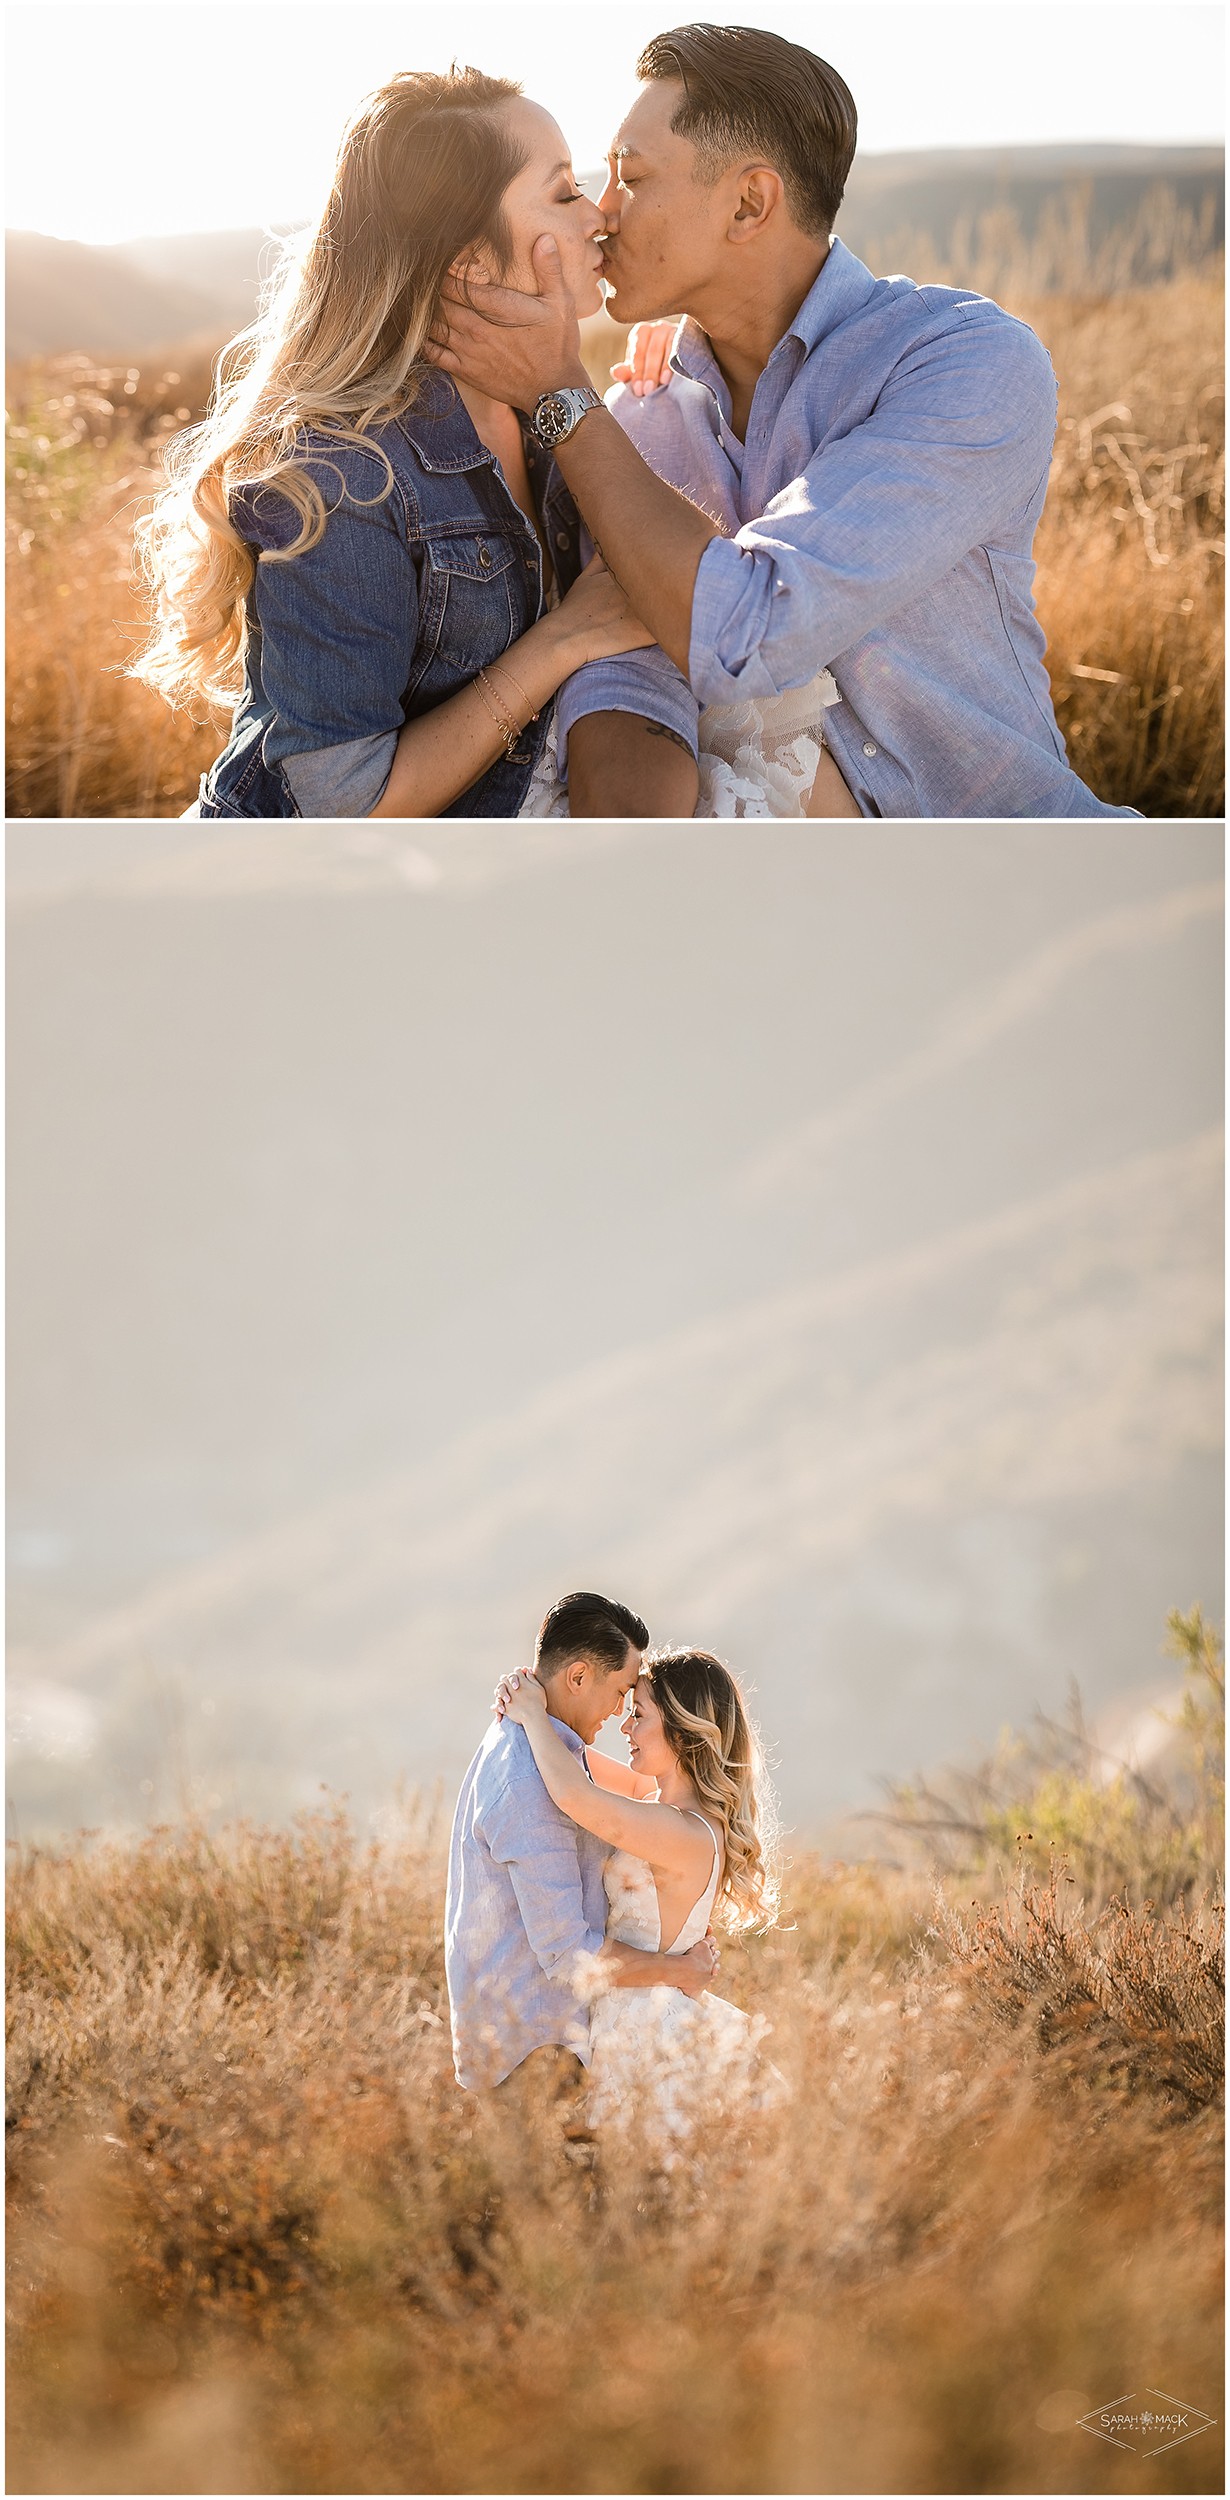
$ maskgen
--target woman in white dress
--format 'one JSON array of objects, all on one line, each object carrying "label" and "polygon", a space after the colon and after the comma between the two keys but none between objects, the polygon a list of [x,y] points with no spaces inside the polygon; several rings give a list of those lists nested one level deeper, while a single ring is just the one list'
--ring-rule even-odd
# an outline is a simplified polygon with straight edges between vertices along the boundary
[{"label": "woman in white dress", "polygon": [[[512,1675],[499,1687],[496,1708],[524,1727],[548,1793],[568,1817],[613,1846],[603,1873],[609,1903],[607,1937],[647,1950],[682,1953],[706,1934],[712,1919],[732,1930],[767,1927],[777,1914],[776,1884],[766,1854],[764,1773],[760,1752],[737,1683],[721,1661],[699,1650],[650,1654],[633,1691],[622,1727],[630,1748],[627,1767],[588,1747],[583,1762],[563,1742],[549,1720],[544,1689],[530,1673]],[[598,1994],[591,2013],[590,2120],[598,2128],[633,2128],[639,2148],[663,2169],[676,2167],[700,2119],[726,2121],[777,2096],[781,2081],[760,2050],[765,2025],[707,1990],[696,2000],[666,1987]]]}]

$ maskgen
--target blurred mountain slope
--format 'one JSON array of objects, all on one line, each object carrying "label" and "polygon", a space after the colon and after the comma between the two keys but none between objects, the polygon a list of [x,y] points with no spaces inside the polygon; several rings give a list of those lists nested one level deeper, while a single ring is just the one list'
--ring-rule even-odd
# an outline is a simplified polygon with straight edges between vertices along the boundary
[{"label": "blurred mountain slope", "polygon": [[395,1779],[453,1778],[481,1727],[488,1687],[563,1585],[612,1585],[643,1609],[656,1637],[711,1641],[752,1678],[794,1822],[867,1801],[871,1780],[985,1739],[1079,1677],[1091,1707],[1154,1681],[1166,1605],[1220,1599],[1215,1341],[1219,1306],[1219,845],[1198,830],[998,829],[869,829],[856,838],[633,828],[520,849],[500,828],[270,844],[108,831],[105,856],[66,833],[59,864],[14,838],[11,1332],[16,1679],[36,1731],[17,1753],[14,1791],[29,1817],[139,1813],[142,1778],[165,1811],[175,1784],[278,1813],[328,1778],[374,1806]]},{"label": "blurred mountain slope", "polygon": [[[896,1771],[992,1734],[1009,1706],[1003,1669],[1060,1632],[1064,1548],[1084,1542],[1101,1570],[1114,1569],[1113,1534],[1190,1463],[1217,1459],[1220,1279],[1203,1245],[1215,1235],[1222,1177],[1219,1136],[1125,1166],[869,1270],[726,1315],[587,1368],[397,1480],[374,1485],[170,1581],[43,1656],[41,1671],[85,1687],[145,1656],[190,1663],[193,1680],[273,1745],[291,1692],[299,1767],[372,1786],[371,1745],[350,1722],[366,1720],[407,1776],[459,1775],[494,1680],[524,1649],[545,1589],[564,1578],[646,1592],[658,1636],[683,1640],[713,1621],[757,1682],[760,1710],[777,1741],[784,1803],[794,1819],[838,1808],[877,1766]],[[886,1657],[883,1623],[855,1627],[852,1592],[875,1587],[877,1551],[902,1538],[944,1546],[1006,1505],[1031,1528],[997,1604],[999,1638],[979,1671],[959,1608],[950,1607],[951,1677],[940,1693],[920,1674],[917,1636]],[[1054,1704],[1064,1681],[1041,1655],[1030,1660],[1040,1697]],[[1100,1699],[1096,1656],[1085,1682]]]},{"label": "blurred mountain slope", "polygon": [[[1212,254],[1224,238],[1223,152],[1213,147],[1079,146],[903,152],[857,158],[838,225],[843,240],[877,271],[900,264],[892,256],[924,238],[929,266],[910,269],[913,276],[933,276],[969,250],[985,220],[1005,222],[1030,246],[1048,223],[1067,234],[1069,254],[1097,255],[1115,236],[1139,233],[1124,283],[1171,276],[1176,260]],[[123,245],[93,246],[12,230],[7,241],[7,356],[14,360],[76,352],[124,360],[223,338],[253,319],[260,281],[277,263],[279,228],[137,238]],[[1081,284],[1089,268],[1057,269],[1050,283]],[[1153,214],[1149,240],[1149,201],[1166,193],[1166,214]]]}]

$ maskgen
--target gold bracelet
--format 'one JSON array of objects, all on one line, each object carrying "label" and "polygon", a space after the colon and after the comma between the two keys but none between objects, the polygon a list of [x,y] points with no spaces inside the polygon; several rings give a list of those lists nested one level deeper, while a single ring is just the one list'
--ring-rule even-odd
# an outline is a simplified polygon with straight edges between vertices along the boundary
[{"label": "gold bracelet", "polygon": [[[505,706],[498,686],[494,684],[486,668],[480,668],[478,673],[497,703],[506,714],[509,721],[513,722],[513,717],[510,707]],[[523,727],[528,727],[529,722],[516,726],[518,736]],[[531,713],[530,717],[531,721],[539,716],[535,713]],[[493,661],[492,666],[497,665]],[[519,692],[523,691],[518,687]]]},{"label": "gold bracelet", "polygon": [[486,669],[480,668],[477,675],[492,697],[505,727],[506,733],[515,742],[539,715],[532,712],[527,723],[517,723],[509,707],[505,706],[498,686],[494,684]]},{"label": "gold bracelet", "polygon": [[[490,664],[493,668],[497,666],[507,674],[521,698],[528,706],[530,700],[509,666],[505,657],[501,656],[499,660],[495,660]],[[531,709],[526,727],[539,718],[541,705],[538,710]]]},{"label": "gold bracelet", "polygon": [[498,742],[503,748],[510,761],[513,754],[516,742],[515,734],[510,731],[509,726],[495,711],[479,686],[480,697],[496,728]]},{"label": "gold bracelet", "polygon": [[478,687],[480,698],[496,726],[508,758],[512,759],[520,733],[516,725],[498,707],[498,696],[493,704],[483,687],[491,685],[481,667],[474,681]]}]

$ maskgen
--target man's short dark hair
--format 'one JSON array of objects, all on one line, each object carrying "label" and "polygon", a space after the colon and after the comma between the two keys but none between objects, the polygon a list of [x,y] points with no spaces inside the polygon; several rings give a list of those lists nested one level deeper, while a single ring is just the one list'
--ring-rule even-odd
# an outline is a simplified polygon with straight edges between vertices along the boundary
[{"label": "man's short dark hair", "polygon": [[828,63],[803,47],[765,29],[700,23],[679,28],[653,39],[638,59],[637,76],[646,81],[678,79],[685,97],[672,119],[671,130],[694,141],[704,179],[713,178],[735,155],[747,152],[772,165],[781,175],[790,212],[797,226],[808,235],[828,236],[839,210],[857,141],[857,114],[853,98],[843,79]]},{"label": "man's short dark hair", "polygon": [[545,1681],[574,1660],[585,1659],[609,1674],[625,1667],[629,1648],[644,1653],[650,1637],[643,1621],[620,1603],[588,1591],[565,1596],[551,1607],[542,1623],[536,1644],[535,1667],[540,1681]]}]

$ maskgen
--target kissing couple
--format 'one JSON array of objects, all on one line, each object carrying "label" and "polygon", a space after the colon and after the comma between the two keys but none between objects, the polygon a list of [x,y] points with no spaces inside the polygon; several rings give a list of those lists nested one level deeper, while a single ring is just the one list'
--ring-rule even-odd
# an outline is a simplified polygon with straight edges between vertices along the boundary
[{"label": "kissing couple", "polygon": [[[157,619],[133,671],[174,703],[231,708],[232,730],[190,813],[209,818],[648,817],[1077,818],[1138,812],[1106,805],[1072,771],[1056,721],[1032,596],[1032,545],[1048,482],[1058,394],[1048,354],[1031,329],[970,290],[874,276],[833,233],[857,140],[856,104],[839,72],[807,49],[763,28],[694,24],[655,38],[636,63],[640,86],[613,135],[600,200],[578,190],[566,135],[514,82],[468,69],[398,73],[364,103],[346,131],[320,222],[288,256],[259,321],[223,351],[209,413],[164,452],[169,481],[142,530]],[[580,324],[605,296],[634,336],[605,404],[582,361]]]},{"label": "kissing couple", "polygon": [[[587,2130],[633,2129],[640,2160],[663,2173],[677,2166],[702,2116],[732,2118],[778,2097],[782,2080],[759,2050],[763,2025],[711,1991],[718,1960],[711,1922],[736,1930],[772,1925],[777,1889],[766,1851],[764,1767],[737,1682],[720,1660],[700,1650],[649,1651],[646,1625],[624,1605],[587,1591],[559,1599],[541,1623],[532,1671],[508,1675],[497,1689],[494,1720],[467,1771],[453,1818],[444,1950],[458,2083],[527,2111],[529,2092],[574,2105],[588,2068]],[[595,1749],[601,1727],[618,1712],[629,1749],[625,1765]]]}]

